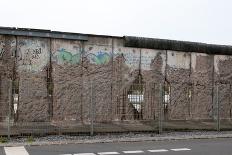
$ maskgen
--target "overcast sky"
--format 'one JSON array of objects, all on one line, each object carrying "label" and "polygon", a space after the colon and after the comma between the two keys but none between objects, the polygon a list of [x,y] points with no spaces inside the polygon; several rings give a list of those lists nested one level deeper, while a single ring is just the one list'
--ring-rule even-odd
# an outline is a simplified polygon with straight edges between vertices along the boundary
[{"label": "overcast sky", "polygon": [[0,0],[0,26],[29,28],[46,29],[69,32],[111,35],[122,36],[127,35],[179,40],[193,41],[200,42],[220,44],[227,44],[232,45],[232,0]]}]

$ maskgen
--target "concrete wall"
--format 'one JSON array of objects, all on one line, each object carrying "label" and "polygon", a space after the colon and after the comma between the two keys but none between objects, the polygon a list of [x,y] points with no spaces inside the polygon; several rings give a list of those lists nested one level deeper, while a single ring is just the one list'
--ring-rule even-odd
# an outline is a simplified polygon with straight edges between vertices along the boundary
[{"label": "concrete wall", "polygon": [[143,88],[142,113],[142,119],[147,120],[157,120],[159,111],[160,93],[160,85],[167,83],[170,88],[170,101],[166,106],[165,119],[174,120],[207,119],[213,119],[215,116],[215,86],[219,84],[220,95],[221,113],[221,118],[231,118],[231,82],[232,78],[231,74],[232,56],[210,55],[191,52],[124,47],[124,38],[96,36],[89,36],[88,41],[81,41],[58,39],[49,39],[34,37],[4,36],[0,36],[0,78],[1,82],[0,99],[0,116],[6,117],[6,111],[9,100],[9,83],[4,83],[10,79],[18,81],[19,89],[19,100],[16,121],[40,121],[52,121],[56,122],[63,121],[74,121],[81,124],[90,124],[91,110],[94,109],[96,122],[104,122],[126,120],[132,121],[136,119],[134,116],[134,108],[130,103],[128,96],[128,92],[140,77]]},{"label": "concrete wall", "polygon": [[[89,37],[88,41],[84,43],[84,49],[85,53],[84,53],[83,76],[83,103],[85,115],[86,118],[90,118],[90,112],[93,111],[95,112],[95,118],[96,122],[106,122],[111,120],[112,100],[112,73],[113,64],[112,60],[113,56],[112,47],[112,38],[108,37],[104,38],[93,37]],[[95,108],[91,111],[91,105]],[[93,88],[91,92],[91,87]],[[92,87],[91,85],[92,80]],[[91,100],[92,97],[92,102]]]},{"label": "concrete wall", "polygon": [[160,84],[164,83],[165,79],[165,75],[166,61],[167,57],[166,56],[166,51],[162,50],[158,50],[142,49],[141,52],[141,65],[142,75],[143,79],[146,84],[145,85],[144,99],[145,99],[144,103],[144,107],[143,111],[144,115],[143,119],[157,119],[158,117],[160,97]]},{"label": "concrete wall", "polygon": [[14,53],[16,49],[16,40],[14,36],[6,36],[0,35],[0,121],[4,121],[8,115],[7,115],[9,111],[9,92],[11,79],[13,78],[14,59]]},{"label": "concrete wall", "polygon": [[129,100],[127,96],[127,92],[135,79],[136,79],[138,75],[139,65],[139,60],[141,51],[137,48],[128,48],[123,46],[123,40],[121,39],[114,39],[113,42],[113,88],[112,92],[113,96],[112,100],[114,109],[114,115],[113,119],[116,120],[132,120],[134,119],[133,114],[133,107],[129,104]]},{"label": "concrete wall", "polygon": [[80,121],[82,118],[82,105],[81,101],[82,81],[82,52],[82,46],[80,41],[71,41],[67,40],[54,39],[52,42],[52,49],[51,53],[52,57],[52,70],[53,92],[53,120],[57,121],[60,120],[75,120]]},{"label": "concrete wall", "polygon": [[190,64],[191,60],[191,56],[190,53],[180,52],[171,51],[167,51],[167,61],[166,76],[167,80],[170,85],[171,88],[170,93],[170,103],[168,106],[168,118],[171,119],[189,119],[190,115],[189,111],[190,101],[189,94],[188,96],[189,91],[190,75],[191,71]]},{"label": "concrete wall", "polygon": [[[232,67],[231,69],[232,61],[232,56],[215,55],[214,58],[214,78],[216,87],[218,85],[219,94],[219,98],[220,114],[221,118],[231,118],[231,111],[232,107],[231,102],[231,93],[232,73]],[[215,101],[214,106],[215,111],[217,106],[217,105]],[[216,113],[216,111],[215,113],[214,111],[214,116]],[[216,91],[215,89],[215,93],[216,95]],[[216,97],[215,100],[216,101]]]},{"label": "concrete wall", "polygon": [[211,55],[196,53],[191,53],[191,78],[192,84],[191,95],[191,99],[190,114],[192,119],[207,119],[212,118],[213,109],[212,107],[213,103],[213,99],[212,95],[213,91],[213,73],[214,69],[213,67],[214,61],[214,57],[215,56]]},{"label": "concrete wall", "polygon": [[17,37],[17,48],[16,67],[17,77],[19,80],[19,99],[17,115],[18,115],[18,121],[48,121],[49,117],[48,112],[49,104],[49,100],[47,90],[47,66],[49,65],[50,47],[49,39],[40,38],[24,37]]}]

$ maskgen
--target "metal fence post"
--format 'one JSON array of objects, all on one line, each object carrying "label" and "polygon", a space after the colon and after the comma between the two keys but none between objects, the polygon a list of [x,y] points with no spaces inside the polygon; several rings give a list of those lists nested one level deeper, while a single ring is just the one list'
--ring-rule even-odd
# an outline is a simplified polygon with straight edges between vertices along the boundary
[{"label": "metal fence post", "polygon": [[162,84],[160,83],[159,91],[160,95],[159,104],[159,134],[161,134],[163,130],[163,123],[162,125],[163,121],[162,123],[163,119],[163,107],[162,109],[163,105],[163,93]]},{"label": "metal fence post", "polygon": [[8,93],[9,97],[8,108],[8,118],[7,131],[7,135],[9,140],[10,138],[11,128],[10,127],[11,121],[10,123],[11,119],[10,121],[11,117],[11,110],[12,96],[12,80],[9,80],[9,84]]},{"label": "metal fence post", "polygon": [[93,136],[94,134],[94,112],[93,97],[93,82],[91,78],[91,99],[90,103],[91,101],[90,105],[91,103],[90,109],[91,107],[90,111],[91,115],[90,113],[91,121],[91,128],[90,135]]},{"label": "metal fence post", "polygon": [[217,131],[220,131],[220,109],[219,96],[219,87],[217,84],[216,91],[216,96],[217,110]]}]

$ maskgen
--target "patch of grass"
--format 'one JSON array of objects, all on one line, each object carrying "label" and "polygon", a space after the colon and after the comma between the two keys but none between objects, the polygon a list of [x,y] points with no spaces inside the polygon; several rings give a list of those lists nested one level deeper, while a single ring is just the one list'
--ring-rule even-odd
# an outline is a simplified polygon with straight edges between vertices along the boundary
[{"label": "patch of grass", "polygon": [[8,141],[9,140],[5,137],[0,136],[0,143],[7,143]]},{"label": "patch of grass", "polygon": [[29,143],[31,143],[35,141],[34,137],[32,135],[26,138],[28,139],[26,141]]}]

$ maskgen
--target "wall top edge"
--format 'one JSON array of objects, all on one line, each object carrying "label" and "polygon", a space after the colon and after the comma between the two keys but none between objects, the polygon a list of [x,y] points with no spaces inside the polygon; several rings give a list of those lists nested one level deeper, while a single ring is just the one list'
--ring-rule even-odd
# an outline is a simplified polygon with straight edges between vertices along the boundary
[{"label": "wall top edge", "polygon": [[25,28],[7,27],[1,27],[0,25],[0,35],[7,35],[24,36],[38,37],[47,38],[51,38],[64,39],[77,40],[88,41],[88,37],[100,37],[117,38],[121,39],[124,37],[116,36],[104,35],[90,34],[76,33],[70,32],[66,32],[47,30],[43,29]]},{"label": "wall top edge", "polygon": [[189,52],[204,53],[209,54],[228,55],[232,55],[232,46],[225,45],[209,44],[197,42],[182,41],[174,40],[163,39],[151,38],[138,37],[128,36],[124,36],[124,42],[126,47],[130,47],[145,48],[152,49],[169,50],[176,51]]},{"label": "wall top edge", "polygon": [[108,38],[123,39],[125,48],[126,47],[143,48],[149,49],[170,50],[174,51],[191,52],[201,53],[223,55],[232,55],[232,46],[226,45],[209,44],[197,42],[182,41],[174,40],[163,39],[153,38],[146,38],[142,37],[126,36],[121,37],[119,36],[102,35],[92,34],[86,34],[78,33],[66,32],[54,31],[42,29],[23,28],[9,27],[0,27],[0,35],[8,35],[21,36],[38,37],[47,38],[66,39],[73,40],[88,41],[89,36],[90,37],[103,37]]},{"label": "wall top edge", "polygon": [[87,41],[88,39],[88,35],[76,33],[60,32],[48,30],[33,29],[27,28],[16,28],[4,27],[0,27],[0,34],[5,35],[25,36],[34,37],[51,38],[63,39],[78,40]]}]

